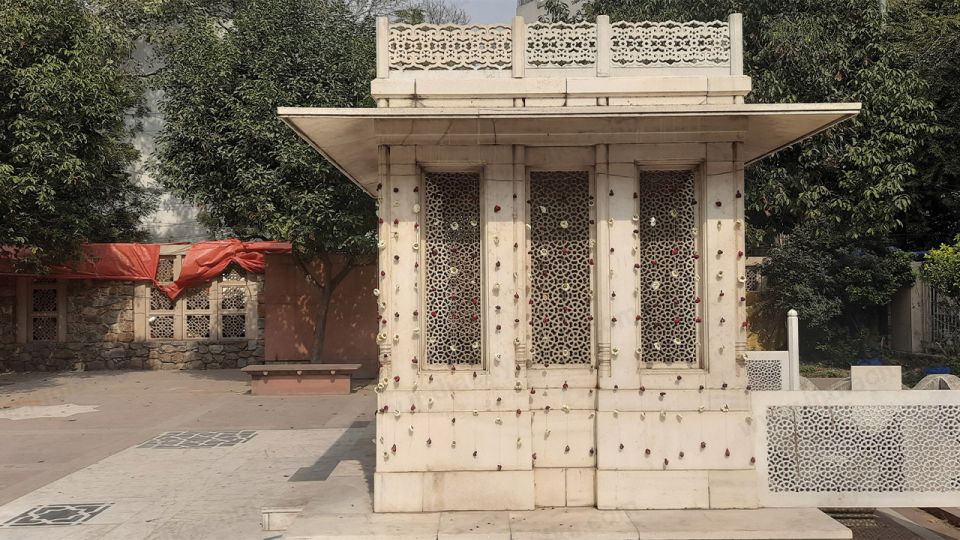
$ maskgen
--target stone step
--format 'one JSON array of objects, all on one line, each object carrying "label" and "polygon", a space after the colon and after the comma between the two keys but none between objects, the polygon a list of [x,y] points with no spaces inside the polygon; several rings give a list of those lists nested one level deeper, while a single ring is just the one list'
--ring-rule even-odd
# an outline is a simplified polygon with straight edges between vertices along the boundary
[{"label": "stone step", "polygon": [[776,539],[829,540],[853,538],[851,531],[817,509],[693,510],[620,511],[588,508],[562,508],[527,511],[419,513],[399,514],[325,514],[319,506],[308,506],[293,522],[282,538],[289,540],[509,540],[662,540],[717,539],[731,540]]}]

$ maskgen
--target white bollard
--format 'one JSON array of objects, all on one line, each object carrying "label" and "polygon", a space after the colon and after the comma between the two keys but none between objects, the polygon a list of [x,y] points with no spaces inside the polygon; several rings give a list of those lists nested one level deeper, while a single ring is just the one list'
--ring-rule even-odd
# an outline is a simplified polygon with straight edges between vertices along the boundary
[{"label": "white bollard", "polygon": [[800,390],[800,379],[799,340],[799,325],[798,314],[796,310],[790,309],[787,318],[788,346],[789,382],[789,390]]}]

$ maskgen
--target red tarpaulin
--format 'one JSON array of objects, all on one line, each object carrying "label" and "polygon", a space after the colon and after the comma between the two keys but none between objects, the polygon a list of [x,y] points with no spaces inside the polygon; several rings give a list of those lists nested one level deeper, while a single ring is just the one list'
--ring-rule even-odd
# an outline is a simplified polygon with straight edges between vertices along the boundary
[{"label": "red tarpaulin", "polygon": [[[172,299],[177,297],[183,290],[211,281],[221,274],[232,262],[249,272],[262,274],[265,269],[265,253],[291,253],[291,244],[281,242],[244,242],[235,239],[230,240],[202,242],[192,245],[184,257],[179,277],[174,283],[163,285],[156,283],[156,272],[160,255],[160,244],[85,244],[82,249],[83,255],[74,267],[67,265],[51,267],[50,272],[43,277],[60,279],[83,279],[129,281],[150,281],[157,285]],[[13,261],[22,251],[0,247],[0,276],[25,276],[13,272]]]},{"label": "red tarpaulin", "polygon": [[[104,243],[106,244],[86,244],[82,246],[82,255],[75,265],[53,265],[46,277],[61,279],[123,280],[128,281],[154,281],[160,254],[160,245],[154,244]],[[0,257],[0,275],[24,276],[13,271],[13,259],[27,255],[24,250],[16,251],[5,247],[2,251],[4,257]]]},{"label": "red tarpaulin", "polygon": [[210,281],[218,276],[233,262],[249,272],[261,274],[265,271],[265,253],[290,253],[291,247],[290,243],[274,242],[242,242],[238,240],[201,242],[193,245],[184,258],[180,274],[176,282],[161,287],[171,299],[175,298],[186,289]]}]

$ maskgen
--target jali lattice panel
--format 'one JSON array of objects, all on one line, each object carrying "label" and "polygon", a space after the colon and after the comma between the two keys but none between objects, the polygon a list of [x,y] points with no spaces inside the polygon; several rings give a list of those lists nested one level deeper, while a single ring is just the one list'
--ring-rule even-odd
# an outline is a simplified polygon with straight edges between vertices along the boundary
[{"label": "jali lattice panel", "polygon": [[481,339],[481,260],[480,175],[476,173],[433,173],[427,172],[424,181],[425,192],[424,217],[425,240],[426,346],[426,360],[428,364],[462,364],[479,366],[482,362]]},{"label": "jali lattice panel", "polygon": [[851,493],[960,492],[960,405],[919,405],[874,405],[772,406],[766,408],[768,487],[771,492],[804,493]]},{"label": "jali lattice panel", "polygon": [[697,247],[695,192],[695,172],[690,170],[640,171],[638,228],[639,232],[639,264],[641,311],[641,362],[675,365],[696,365],[698,361],[698,346]]},{"label": "jali lattice panel", "polygon": [[648,21],[636,22],[619,21],[612,25],[611,43],[612,47],[611,56],[613,62],[620,66],[723,65],[730,63],[730,31],[728,23],[720,21],[702,22],[697,21],[681,22],[652,22]]},{"label": "jali lattice panel", "polygon": [[597,56],[596,24],[590,23],[560,23],[534,23],[527,26],[527,64],[536,67],[578,67],[595,65]]},{"label": "jali lattice panel", "polygon": [[591,213],[589,175],[587,171],[565,171],[561,172],[530,172],[530,210],[531,304],[532,360],[539,364],[590,364],[592,360],[592,320],[590,224]]},{"label": "jali lattice panel", "polygon": [[512,48],[511,27],[504,25],[419,25],[393,24],[390,28],[390,38],[388,46],[391,69],[400,71],[409,70],[497,70],[510,69],[512,65]]},{"label": "jali lattice panel", "polygon": [[747,373],[748,383],[753,390],[762,391],[777,391],[782,390],[784,386],[782,361],[775,359],[745,359],[744,363]]}]

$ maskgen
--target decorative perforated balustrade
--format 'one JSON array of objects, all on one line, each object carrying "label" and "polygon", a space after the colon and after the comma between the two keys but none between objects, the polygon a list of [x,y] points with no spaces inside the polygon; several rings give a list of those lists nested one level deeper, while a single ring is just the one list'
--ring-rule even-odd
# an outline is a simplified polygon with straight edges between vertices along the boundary
[{"label": "decorative perforated balustrade", "polygon": [[727,21],[610,22],[609,17],[601,16],[594,22],[555,23],[535,22],[528,24],[518,16],[512,24],[474,25],[391,24],[384,17],[378,28],[378,78],[403,77],[403,73],[414,72],[417,78],[423,78],[424,72],[483,71],[485,77],[536,77],[551,76],[551,72],[594,69],[596,76],[637,75],[656,67],[656,73],[680,74],[687,70],[709,69],[711,74],[742,75],[742,20],[740,14],[732,14]]}]

